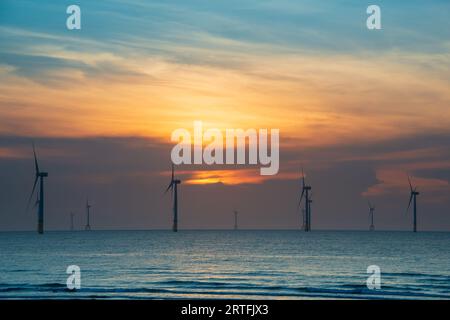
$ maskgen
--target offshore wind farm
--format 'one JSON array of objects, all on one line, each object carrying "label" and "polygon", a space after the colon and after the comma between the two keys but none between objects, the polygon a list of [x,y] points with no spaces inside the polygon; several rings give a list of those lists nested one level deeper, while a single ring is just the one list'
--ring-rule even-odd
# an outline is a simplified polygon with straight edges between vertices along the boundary
[{"label": "offshore wind farm", "polygon": [[[47,0],[37,2],[4,0],[0,3],[0,236],[0,299],[450,299],[450,169],[449,2],[440,0],[399,2],[385,0],[381,7],[350,1],[160,1],[83,1],[70,7]],[[69,288],[70,270],[81,270],[81,287]],[[378,275],[369,270],[379,270],[379,286],[372,286],[369,280]]]},{"label": "offshore wind farm", "polygon": [[[238,227],[238,210],[233,210],[233,227],[229,230],[182,230],[178,218],[183,206],[179,201],[178,187],[181,183],[172,164],[169,183],[164,192],[165,196],[170,190],[172,206],[161,213],[172,217],[172,230],[109,231],[105,230],[91,231],[90,218],[92,205],[88,197],[85,202],[86,218],[85,232],[74,232],[74,212],[70,213],[70,231],[44,231],[43,220],[44,212],[42,202],[51,203],[52,199],[45,198],[42,187],[37,202],[38,232],[16,232],[0,233],[0,248],[13,263],[0,259],[6,277],[0,286],[0,299],[60,299],[73,298],[168,299],[179,298],[214,299],[219,298],[268,299],[450,299],[450,286],[442,285],[450,275],[447,246],[450,242],[449,232],[417,232],[417,206],[418,186],[413,186],[410,177],[405,176],[410,190],[410,197],[406,213],[413,204],[413,232],[387,231],[375,231],[374,222],[375,206],[368,200],[370,232],[352,231],[312,230],[311,225],[312,186],[307,182],[305,171],[301,169],[297,214],[303,203],[302,225],[289,230],[254,230]],[[82,265],[88,276],[84,277],[82,290],[69,293],[57,272],[74,261]],[[389,284],[374,292],[365,286],[365,264],[383,264],[383,280]],[[30,198],[34,195],[37,182],[49,174],[40,170],[35,148],[32,144],[32,158],[35,170],[35,180]],[[18,247],[31,248],[25,259],[19,254]],[[409,243],[414,243],[413,249],[398,255]],[[38,269],[29,269],[29,258]],[[332,270],[345,270],[338,277]],[[109,265],[114,262],[114,268],[97,267]],[[215,271],[203,271],[207,266]],[[45,249],[33,248],[38,244]]]},{"label": "offshore wind farm", "polygon": [[[27,210],[28,210],[36,188],[38,181],[40,181],[40,191],[36,202],[34,208],[38,207],[37,211],[38,221],[38,233],[43,235],[44,231],[43,216],[44,218],[44,195],[43,178],[48,176],[48,172],[40,172],[34,144],[32,146],[33,151],[35,170],[35,178],[33,188],[28,201]],[[297,208],[297,213],[304,202],[304,209],[302,209],[302,224],[301,229],[306,232],[311,232],[311,221],[312,187],[307,185],[304,171],[302,167],[301,172],[301,190],[300,197]],[[178,193],[178,185],[181,184],[181,180],[175,178],[175,165],[171,164],[171,177],[170,182],[164,192],[164,195],[170,191],[173,203],[172,208],[172,232],[178,232],[178,214],[179,210]],[[417,185],[413,188],[410,177],[407,177],[410,188],[410,197],[406,213],[408,213],[413,202],[413,232],[417,232],[417,201],[416,197],[420,194],[417,190]],[[85,206],[86,212],[86,220],[85,231],[91,231],[90,220],[91,209],[92,207],[87,197]],[[375,207],[368,200],[370,225],[369,231],[374,231],[374,215]],[[238,212],[234,209],[234,230],[238,230]],[[70,228],[73,232],[74,227],[73,220],[75,214],[71,211],[70,216],[71,221]]]}]

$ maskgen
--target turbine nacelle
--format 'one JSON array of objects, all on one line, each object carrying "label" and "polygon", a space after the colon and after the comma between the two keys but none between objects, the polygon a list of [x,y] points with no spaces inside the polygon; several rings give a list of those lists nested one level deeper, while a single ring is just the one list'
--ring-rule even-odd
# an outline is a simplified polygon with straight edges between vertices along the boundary
[{"label": "turbine nacelle", "polygon": [[408,175],[408,180],[410,188],[411,194],[413,195],[417,195],[421,194],[417,191],[417,187],[412,188],[414,187],[413,186],[411,182],[410,178]]}]

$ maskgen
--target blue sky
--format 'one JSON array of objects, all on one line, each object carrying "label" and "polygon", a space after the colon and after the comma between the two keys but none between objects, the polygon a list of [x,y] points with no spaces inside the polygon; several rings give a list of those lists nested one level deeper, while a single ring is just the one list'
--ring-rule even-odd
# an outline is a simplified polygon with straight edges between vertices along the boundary
[{"label": "blue sky", "polygon": [[[133,37],[145,38],[149,40],[180,41],[184,43],[196,43],[196,33],[204,33],[216,37],[251,43],[267,43],[283,48],[317,50],[337,50],[345,52],[357,50],[386,50],[395,48],[431,51],[440,51],[449,34],[448,12],[450,5],[447,1],[376,1],[382,10],[383,32],[367,33],[365,26],[366,13],[365,8],[373,2],[355,1],[310,1],[139,1],[76,1],[82,10],[83,29],[79,36],[106,43],[112,44],[116,41],[132,42]],[[66,19],[65,8],[74,2],[68,1],[7,1],[1,3],[1,26],[60,36],[78,36],[64,28]],[[6,44],[15,39],[8,38]]]}]

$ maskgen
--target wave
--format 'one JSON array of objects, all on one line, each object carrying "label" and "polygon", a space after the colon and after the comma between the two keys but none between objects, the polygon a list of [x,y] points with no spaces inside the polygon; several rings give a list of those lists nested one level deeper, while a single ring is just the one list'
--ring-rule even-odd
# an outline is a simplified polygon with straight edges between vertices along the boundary
[{"label": "wave", "polygon": [[65,285],[58,283],[47,283],[35,285],[24,285],[20,286],[14,285],[7,286],[3,283],[0,292],[0,298],[30,297],[37,298],[41,297],[60,298],[73,298],[104,299],[113,298],[134,299],[138,298],[155,299],[204,297],[205,299],[209,297],[238,298],[254,297],[259,298],[272,298],[276,299],[281,297],[297,299],[309,297],[334,299],[338,298],[347,299],[406,299],[410,298],[437,299],[450,299],[450,295],[448,290],[441,293],[432,292],[402,287],[384,286],[379,290],[369,290],[366,286],[358,284],[345,284],[328,288],[322,287],[298,287],[264,286],[249,284],[231,284],[215,282],[187,281],[173,280],[164,282],[167,286],[169,283],[173,286],[159,287],[117,287],[89,287],[74,291],[68,290]]},{"label": "wave", "polygon": [[394,277],[403,277],[422,278],[426,278],[435,280],[440,281],[450,281],[450,275],[444,275],[432,274],[416,272],[403,272],[395,273],[383,272],[382,274],[383,276]]}]

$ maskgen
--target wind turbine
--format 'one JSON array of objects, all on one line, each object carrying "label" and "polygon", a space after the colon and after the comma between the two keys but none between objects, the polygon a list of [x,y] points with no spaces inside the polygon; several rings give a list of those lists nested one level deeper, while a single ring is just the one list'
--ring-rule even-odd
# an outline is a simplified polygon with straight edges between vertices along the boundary
[{"label": "wind turbine", "polygon": [[36,154],[34,143],[33,144],[33,150],[35,166],[35,179],[31,194],[28,202],[27,209],[28,209],[32,198],[36,189],[36,186],[39,180],[40,183],[39,194],[35,205],[38,205],[38,230],[37,228],[39,234],[43,234],[44,230],[44,178],[48,177],[48,173],[40,171]]},{"label": "wind turbine", "polygon": [[372,205],[370,201],[368,201],[369,212],[369,216],[371,220],[371,224],[369,229],[370,231],[374,231],[375,227],[374,229],[374,216],[375,206]]},{"label": "wind turbine", "polygon": [[234,230],[238,230],[238,213],[235,209],[234,212]]},{"label": "wind turbine", "polygon": [[173,232],[177,232],[178,230],[178,200],[177,187],[181,182],[181,180],[175,179],[174,176],[174,166],[172,163],[172,171],[171,180],[169,185],[165,191],[166,194],[170,189],[173,199],[173,228]]},{"label": "wind turbine", "polygon": [[416,197],[421,193],[417,192],[417,186],[413,188],[413,187],[410,179],[408,175],[408,180],[410,188],[410,198],[409,203],[407,208],[406,213],[409,211],[411,204],[412,201],[413,203],[413,232],[417,232],[417,204]]},{"label": "wind turbine", "polygon": [[91,230],[90,223],[90,208],[92,207],[89,203],[89,201],[87,197],[86,205],[87,221],[87,225],[86,223],[85,229],[86,231],[90,231]]},{"label": "wind turbine", "polygon": [[298,204],[298,208],[299,208],[303,199],[304,196],[305,198],[305,205],[304,226],[304,231],[308,232],[309,230],[310,232],[310,206],[309,191],[311,190],[311,186],[306,185],[304,172],[302,167],[302,191],[300,199]]}]

